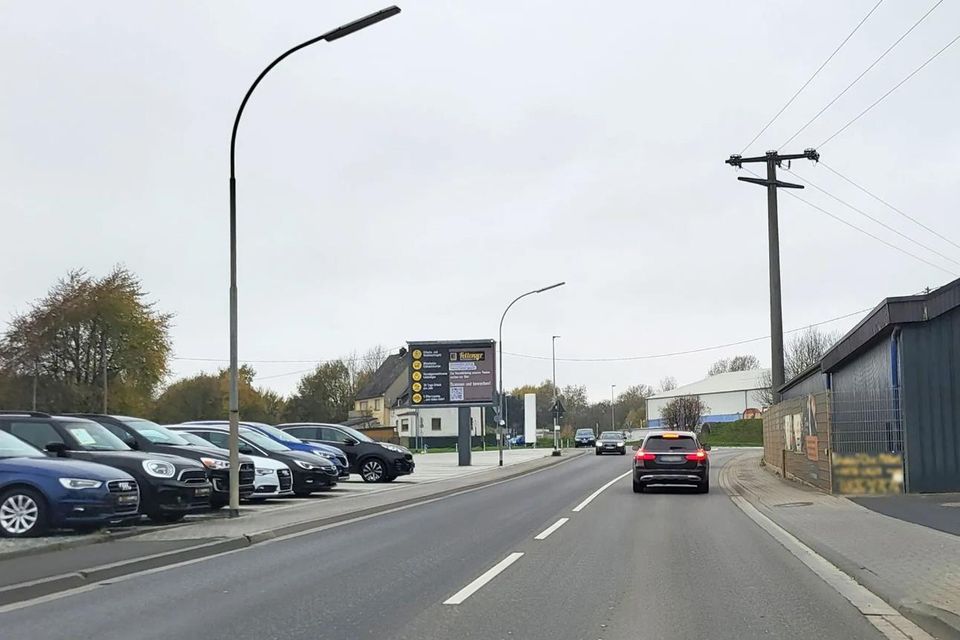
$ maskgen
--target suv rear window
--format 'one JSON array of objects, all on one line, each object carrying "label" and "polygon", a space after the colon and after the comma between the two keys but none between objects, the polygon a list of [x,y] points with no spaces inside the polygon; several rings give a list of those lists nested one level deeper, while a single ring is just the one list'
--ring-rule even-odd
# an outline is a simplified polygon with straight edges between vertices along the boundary
[{"label": "suv rear window", "polygon": [[665,437],[661,435],[652,435],[647,438],[642,447],[645,451],[652,452],[685,451],[696,451],[698,447],[695,439],[689,436],[680,436],[673,438]]}]

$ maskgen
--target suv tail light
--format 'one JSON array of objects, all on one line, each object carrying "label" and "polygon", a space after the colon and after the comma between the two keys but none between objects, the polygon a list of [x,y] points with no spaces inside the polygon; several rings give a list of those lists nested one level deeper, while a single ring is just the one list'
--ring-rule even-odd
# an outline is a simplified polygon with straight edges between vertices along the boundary
[{"label": "suv tail light", "polygon": [[698,449],[696,452],[692,453],[686,455],[686,459],[692,461],[704,461],[707,459],[707,455],[706,451],[702,449]]},{"label": "suv tail light", "polygon": [[646,452],[642,450],[638,450],[635,456],[635,460],[652,461],[656,459],[656,455],[653,453]]}]

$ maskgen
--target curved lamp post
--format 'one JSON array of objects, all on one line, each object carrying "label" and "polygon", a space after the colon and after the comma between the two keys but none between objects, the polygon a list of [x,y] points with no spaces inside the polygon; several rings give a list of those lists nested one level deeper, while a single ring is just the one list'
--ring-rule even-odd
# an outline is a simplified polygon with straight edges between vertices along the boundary
[{"label": "curved lamp post", "polygon": [[271,62],[257,77],[247,91],[239,107],[233,126],[230,144],[230,178],[229,182],[230,204],[230,318],[229,322],[230,338],[229,425],[229,438],[228,442],[230,463],[229,478],[229,516],[234,517],[239,515],[239,462],[238,441],[239,419],[238,384],[237,312],[237,274],[235,148],[238,128],[243,111],[254,90],[265,76],[284,59],[299,50],[321,41],[331,42],[400,13],[400,9],[394,5],[342,26],[317,37],[304,42],[288,50]]},{"label": "curved lamp post", "polygon": [[528,296],[541,293],[565,285],[565,282],[561,282],[539,289],[526,292],[511,301],[504,311],[500,319],[498,340],[499,380],[499,403],[497,421],[498,425],[498,446],[499,466],[503,466],[502,434],[504,423],[504,407],[503,378],[502,374],[503,370],[502,329],[505,316],[512,306],[521,299]]}]

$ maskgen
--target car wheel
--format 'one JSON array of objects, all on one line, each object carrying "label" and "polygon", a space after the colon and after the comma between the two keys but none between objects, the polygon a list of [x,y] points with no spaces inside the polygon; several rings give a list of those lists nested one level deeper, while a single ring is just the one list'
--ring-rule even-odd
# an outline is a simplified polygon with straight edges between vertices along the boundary
[{"label": "car wheel", "polygon": [[697,485],[697,493],[705,494],[709,492],[709,479],[707,479]]},{"label": "car wheel", "polygon": [[46,503],[41,495],[33,489],[25,488],[14,488],[0,494],[0,536],[9,537],[30,537],[42,535],[49,527]]},{"label": "car wheel", "polygon": [[379,458],[371,457],[362,461],[360,465],[360,474],[363,480],[369,483],[382,482],[387,476],[386,467],[384,461]]},{"label": "car wheel", "polygon": [[635,478],[633,480],[633,492],[636,493],[643,493],[644,489],[643,485]]},{"label": "car wheel", "polygon": [[181,521],[185,515],[184,513],[152,513],[147,515],[148,519],[152,522],[159,524],[168,524]]}]

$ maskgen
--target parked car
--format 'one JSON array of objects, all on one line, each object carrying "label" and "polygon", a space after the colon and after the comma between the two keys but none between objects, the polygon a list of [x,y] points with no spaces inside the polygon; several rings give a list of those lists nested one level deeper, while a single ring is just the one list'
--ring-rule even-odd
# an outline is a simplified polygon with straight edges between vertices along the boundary
[{"label": "parked car", "polygon": [[595,446],[596,444],[596,438],[592,429],[586,428],[582,428],[576,430],[574,440],[575,448]]},{"label": "parked car", "polygon": [[[203,465],[213,486],[210,502],[213,509],[221,508],[229,504],[229,457],[225,456],[214,447],[207,449],[201,449],[191,445],[175,433],[151,421],[140,418],[123,416],[114,416],[99,414],[70,414],[74,417],[80,417],[94,421],[102,425],[120,439],[132,449],[149,452],[170,454],[194,459]],[[241,500],[253,496],[255,485],[255,467],[253,461],[241,456],[239,474],[239,493]]]},{"label": "parked car", "polygon": [[318,423],[289,423],[277,425],[282,431],[308,442],[314,442],[341,447],[346,455],[352,472],[359,473],[365,482],[391,482],[399,476],[413,473],[415,466],[411,452],[404,447],[390,443],[377,442],[360,432],[347,426]]},{"label": "parked car", "polygon": [[595,445],[596,455],[602,455],[606,453],[617,453],[621,455],[626,455],[626,442],[622,431],[609,431],[602,432]]},{"label": "parked car", "polygon": [[518,435],[510,438],[508,443],[512,446],[525,446],[525,439],[524,435]]},{"label": "parked car", "polygon": [[178,456],[133,451],[99,423],[77,418],[57,418],[41,412],[0,412],[0,431],[8,433],[40,450],[48,451],[61,458],[104,464],[127,473],[137,481],[140,494],[139,512],[156,522],[172,522],[182,519],[188,512],[209,510],[212,487],[204,467],[196,461]]},{"label": "parked car", "polygon": [[635,455],[633,469],[633,492],[642,493],[649,485],[696,485],[698,493],[707,493],[709,489],[709,445],[701,445],[695,433],[687,431],[659,431],[647,434]]},{"label": "parked car", "polygon": [[[254,462],[255,470],[254,492],[247,499],[251,501],[262,501],[268,498],[279,497],[286,497],[294,495],[292,487],[292,473],[289,466],[280,461],[247,453],[241,448],[240,452],[247,456]],[[177,431],[177,434],[193,446],[208,449],[217,445],[189,431]],[[228,449],[217,447],[217,451],[222,455],[229,455]]]},{"label": "parked car", "polygon": [[0,431],[0,537],[23,537],[43,535],[50,528],[87,528],[139,519],[139,489],[136,481],[131,475],[113,467],[82,461],[52,459],[36,448],[8,433]]},{"label": "parked car", "polygon": [[[300,497],[305,497],[316,491],[327,489],[337,484],[338,469],[332,461],[318,457],[310,453],[295,451],[249,427],[241,426],[239,430],[240,448],[241,453],[256,455],[274,459],[287,465],[292,472],[292,486],[294,494]],[[170,429],[177,432],[184,431],[195,434],[219,447],[226,447],[228,443],[229,427],[217,425],[186,425],[172,425]]]},{"label": "parked car", "polygon": [[[251,428],[296,451],[302,451],[314,454],[332,461],[337,465],[339,472],[338,480],[345,481],[349,479],[350,470],[347,456],[340,448],[318,443],[309,443],[302,440],[273,426],[263,423],[247,421],[243,421],[239,424]],[[201,424],[208,424],[228,426],[228,422],[220,420],[204,420],[202,421],[190,421],[183,423],[188,425]]]}]

